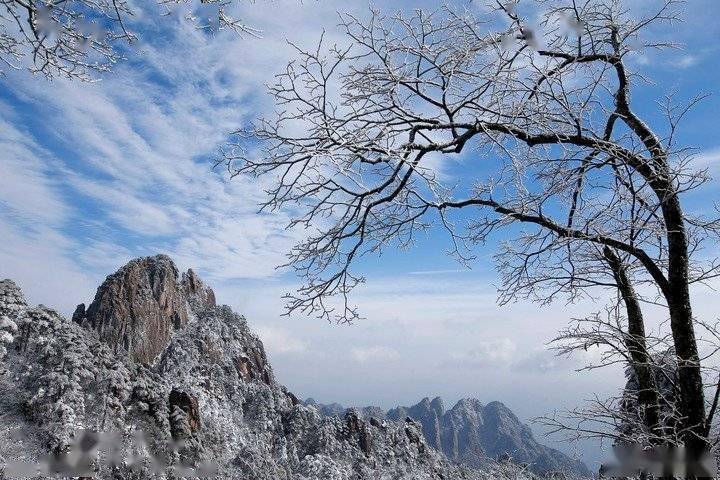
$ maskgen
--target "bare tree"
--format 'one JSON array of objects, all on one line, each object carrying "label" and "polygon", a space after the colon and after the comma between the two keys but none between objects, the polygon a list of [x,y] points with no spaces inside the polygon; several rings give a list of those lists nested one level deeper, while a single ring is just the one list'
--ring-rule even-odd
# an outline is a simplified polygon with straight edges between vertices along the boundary
[{"label": "bare tree", "polygon": [[[123,49],[138,39],[130,25],[134,11],[128,0],[0,0],[0,73],[6,68],[17,69],[27,67],[32,73],[39,73],[47,77],[61,76],[91,81],[94,74],[107,71],[123,57]],[[234,18],[227,12],[235,0],[201,0],[199,5],[191,0],[158,0],[162,13],[169,14],[174,10],[185,10],[185,18],[201,29],[229,29],[241,35],[259,35],[258,30],[240,20]]]},{"label": "bare tree", "polygon": [[[625,367],[627,383],[620,395],[604,399],[595,398],[586,405],[560,415],[555,414],[538,419],[540,423],[552,428],[551,433],[564,432],[570,439],[587,438],[609,439],[614,443],[635,443],[644,447],[667,443],[677,444],[681,442],[676,430],[677,416],[676,406],[677,402],[675,375],[676,365],[671,361],[672,351],[667,337],[643,333],[642,338],[629,334],[631,320],[621,314],[621,301],[614,306],[583,319],[576,319],[553,340],[552,344],[557,353],[562,356],[591,348],[599,348],[602,353],[598,361],[582,367],[580,371],[591,370],[616,365]],[[643,345],[642,358],[634,350],[639,344]]]},{"label": "bare tree", "polygon": [[[615,448],[651,453],[648,459],[653,459],[650,447],[655,447],[654,455],[668,447],[680,447],[686,443],[687,425],[682,409],[678,378],[677,357],[674,351],[672,336],[659,333],[644,333],[645,356],[640,364],[628,345],[637,343],[628,334],[630,320],[622,316],[621,301],[605,311],[576,321],[551,342],[559,355],[566,355],[595,346],[601,348],[602,354],[595,362],[579,369],[588,370],[620,364],[626,366],[627,383],[618,395],[602,398],[596,397],[569,411],[558,412],[535,419],[548,428],[548,434],[562,434],[567,440],[596,439],[609,442]],[[714,392],[712,402],[708,411],[703,433],[710,447],[715,447],[720,440],[716,418],[720,390],[717,380],[720,373],[716,360],[710,361],[720,349],[718,325],[699,321],[698,325],[703,333],[700,337],[705,355],[700,358],[707,391]],[[640,366],[651,378],[642,380]],[[640,472],[640,479],[649,478],[649,472]],[[667,458],[655,457],[654,460],[667,461]],[[702,478],[707,478],[704,473],[695,472]],[[675,478],[669,472],[667,478]],[[648,407],[653,407],[649,416]]]},{"label": "bare tree", "polygon": [[[641,300],[637,292],[653,291],[645,300],[666,306],[677,366],[683,439],[688,448],[700,451],[705,445],[706,408],[689,286],[717,275],[716,261],[704,262],[697,253],[717,234],[718,220],[692,216],[683,211],[680,195],[705,183],[706,173],[691,170],[692,151],[675,146],[676,124],[697,99],[677,108],[671,96],[665,104],[669,123],[655,132],[633,109],[629,93],[643,81],[628,61],[636,50],[674,46],[642,37],[651,24],[676,22],[678,1],[664,0],[656,11],[636,18],[616,0],[546,0],[528,2],[532,18],[542,19],[534,27],[513,4],[498,4],[482,18],[448,8],[432,13],[386,16],[374,10],[367,21],[343,14],[340,22],[350,45],[297,49],[298,60],[291,62],[270,88],[279,108],[275,117],[261,119],[251,130],[238,132],[239,140],[224,156],[232,174],[274,175],[276,181],[263,208],[299,207],[301,212],[291,223],[314,232],[289,253],[289,263],[307,282],[288,298],[288,309],[348,322],[359,316],[346,295],[364,279],[350,270],[355,258],[393,246],[406,247],[413,243],[417,233],[436,222],[446,230],[459,261],[470,262],[476,248],[501,227],[516,226],[496,256],[502,279],[501,303],[524,297],[548,303],[561,294],[570,300],[589,295],[592,287],[635,291],[625,298]],[[452,168],[453,156],[463,160],[473,179],[444,182],[436,167]],[[263,153],[244,154],[246,139],[263,143]],[[343,300],[340,308],[327,299],[335,294]],[[643,356],[642,345],[631,348]]]}]

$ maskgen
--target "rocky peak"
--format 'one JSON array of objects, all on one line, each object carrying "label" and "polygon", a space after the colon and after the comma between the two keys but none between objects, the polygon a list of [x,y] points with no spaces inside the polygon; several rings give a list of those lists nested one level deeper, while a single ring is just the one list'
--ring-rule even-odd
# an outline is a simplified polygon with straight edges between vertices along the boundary
[{"label": "rocky peak", "polygon": [[183,290],[187,296],[189,302],[193,303],[195,307],[216,306],[216,300],[214,291],[203,282],[192,269],[188,269],[188,271],[182,274],[181,285]]},{"label": "rocky peak", "polygon": [[405,417],[411,418],[419,422],[426,439],[431,446],[439,450],[442,448],[442,439],[441,422],[444,409],[442,401],[438,396],[431,401],[427,396],[417,404],[411,407],[399,407],[388,412],[387,416],[389,419],[397,421],[401,420]]},{"label": "rocky peak", "polygon": [[511,418],[516,418],[513,412],[505,405],[501,402],[497,401],[493,401],[484,406],[483,410],[486,414],[491,413],[499,415],[505,415],[513,417]]},{"label": "rocky peak", "polygon": [[430,404],[430,408],[435,411],[438,416],[442,416],[444,413],[444,404],[442,398],[438,396],[433,399]]},{"label": "rocky peak", "polygon": [[86,310],[84,304],[79,305],[73,316],[74,321],[94,330],[116,352],[125,352],[134,360],[144,363],[152,363],[167,346],[174,331],[184,328],[200,308],[215,306],[215,296],[213,291],[203,283],[193,271],[189,269],[179,280],[178,269],[170,258],[164,255],[157,255],[133,260],[108,277],[98,289],[94,299]]},{"label": "rocky peak", "polygon": [[[466,398],[458,401],[455,405],[450,411],[459,414],[468,414],[473,415],[477,413],[482,413],[484,409],[483,404],[478,399],[470,398]],[[497,401],[492,403],[498,403]]]},{"label": "rocky peak", "polygon": [[313,406],[324,416],[341,416],[345,414],[347,410],[345,407],[337,403],[323,404],[317,403],[314,398],[309,398],[303,403],[309,406]]},{"label": "rocky peak", "polygon": [[494,425],[497,431],[514,431],[519,434],[521,431],[528,430],[526,426],[522,424],[515,414],[506,406],[502,402],[494,401],[484,406],[481,411],[482,415],[486,423]]}]

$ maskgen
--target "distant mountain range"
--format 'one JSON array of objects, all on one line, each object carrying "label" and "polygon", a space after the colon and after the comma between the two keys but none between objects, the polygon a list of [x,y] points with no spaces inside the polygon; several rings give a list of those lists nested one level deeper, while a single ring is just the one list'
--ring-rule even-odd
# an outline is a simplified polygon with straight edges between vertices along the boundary
[{"label": "distant mountain range", "polygon": [[425,398],[415,405],[408,407],[402,406],[386,411],[378,407],[369,407],[349,409],[337,403],[321,404],[310,398],[304,404],[314,406],[322,415],[343,417],[348,410],[355,410],[361,418],[398,422],[404,422],[408,417],[420,423],[426,440],[429,445],[444,453],[447,458],[455,463],[479,469],[493,460],[509,459],[516,463],[525,464],[536,474],[545,474],[558,471],[571,472],[581,476],[591,476],[585,464],[559,451],[541,444],[535,439],[529,427],[521,422],[509,408],[497,401],[485,405],[476,399],[462,399],[449,410],[445,410],[442,398],[437,397],[432,400]]}]

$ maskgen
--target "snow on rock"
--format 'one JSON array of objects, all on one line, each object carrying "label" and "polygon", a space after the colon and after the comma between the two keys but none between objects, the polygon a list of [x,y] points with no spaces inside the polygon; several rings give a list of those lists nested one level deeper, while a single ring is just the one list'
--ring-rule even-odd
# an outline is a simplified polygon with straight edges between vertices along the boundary
[{"label": "snow on rock", "polygon": [[[421,425],[411,420],[400,422],[367,421],[353,412],[341,417],[324,417],[316,408],[302,404],[275,379],[260,340],[251,332],[245,319],[226,306],[216,306],[214,294],[191,270],[178,279],[177,268],[167,256],[136,259],[105,280],[88,309],[79,308],[71,321],[44,306],[29,308],[17,286],[9,280],[0,282],[0,314],[4,331],[13,332],[0,375],[0,478],[12,478],[50,453],[59,476],[107,478],[175,478],[184,475],[182,468],[205,469],[218,477],[278,480],[481,479],[502,477],[453,465],[424,441]],[[515,469],[509,478],[530,478]]]},{"label": "snow on rock", "polygon": [[[499,459],[506,459],[520,465],[537,474],[551,476],[556,473],[567,476],[590,477],[590,472],[582,462],[541,444],[535,439],[529,427],[521,422],[508,407],[499,402],[492,402],[486,405],[475,399],[462,399],[452,408],[446,411],[441,398],[437,397],[432,400],[425,398],[413,406],[400,406],[387,411],[377,407],[366,407],[355,409],[362,418],[378,423],[397,422],[410,418],[417,422],[428,445],[441,452],[453,463],[479,469],[492,466]],[[351,410],[338,404],[322,405],[311,398],[303,403],[314,407],[324,416],[342,416]]]}]

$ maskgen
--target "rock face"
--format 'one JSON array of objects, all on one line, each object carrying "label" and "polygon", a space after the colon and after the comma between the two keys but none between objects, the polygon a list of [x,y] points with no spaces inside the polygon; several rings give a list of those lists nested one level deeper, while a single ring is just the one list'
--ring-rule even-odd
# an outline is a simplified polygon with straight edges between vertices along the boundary
[{"label": "rock face", "polygon": [[[342,417],[323,417],[315,407],[305,406],[275,380],[260,340],[249,329],[246,320],[225,306],[216,306],[213,293],[191,271],[178,279],[177,269],[166,256],[134,260],[104,281],[88,310],[78,309],[73,322],[45,307],[28,307],[19,289],[10,281],[0,282],[0,318],[7,317],[7,354],[0,362],[0,479],[25,477],[52,452],[52,468],[67,477],[119,478],[132,479],[193,477],[207,471],[222,479],[285,480],[401,480],[531,478],[513,466],[491,466],[483,472],[452,464],[425,442],[421,424],[411,419],[390,423],[353,414]],[[112,433],[110,444],[99,443],[98,456],[64,455],[78,444],[95,444],[102,435],[88,441],[88,431]],[[180,467],[194,469],[194,473],[178,473]]]},{"label": "rock face", "polygon": [[[170,426],[173,439],[178,440],[197,432],[200,431],[200,413],[197,399],[191,395],[183,391],[176,389],[172,389],[169,396],[168,405],[171,417]],[[187,426],[187,432],[179,425],[184,422],[172,421],[180,415]]]},{"label": "rock face", "polygon": [[444,407],[441,399],[438,397],[431,401],[426,397],[417,405],[410,407],[398,407],[389,411],[386,415],[388,419],[398,421],[410,417],[420,422],[423,427],[423,432],[428,443],[434,448],[442,451],[442,418],[444,411]]},{"label": "rock face", "polygon": [[[552,474],[556,472],[567,472],[580,476],[590,476],[590,472],[582,462],[573,459],[559,451],[540,444],[535,440],[530,429],[519,420],[508,407],[499,402],[494,402],[484,405],[477,399],[462,399],[451,409],[446,412],[441,398],[437,397],[432,400],[425,398],[415,405],[408,407],[398,407],[385,412],[377,407],[366,407],[357,410],[361,417],[401,422],[408,418],[418,422],[428,445],[444,453],[447,458],[457,464],[479,468],[498,460],[508,459],[518,464],[527,465],[530,470],[538,474]],[[306,404],[312,405],[325,415],[343,415],[346,409],[337,404],[326,406],[309,399]]]},{"label": "rock face", "polygon": [[173,332],[185,327],[193,314],[192,307],[215,307],[215,297],[213,291],[204,285],[192,270],[183,274],[179,282],[177,269],[170,258],[164,255],[135,259],[106,279],[98,290],[94,300],[85,311],[84,304],[79,305],[73,316],[73,321],[82,324],[86,321],[115,352],[122,350],[128,353],[134,360],[145,363],[152,363],[167,346]]}]

